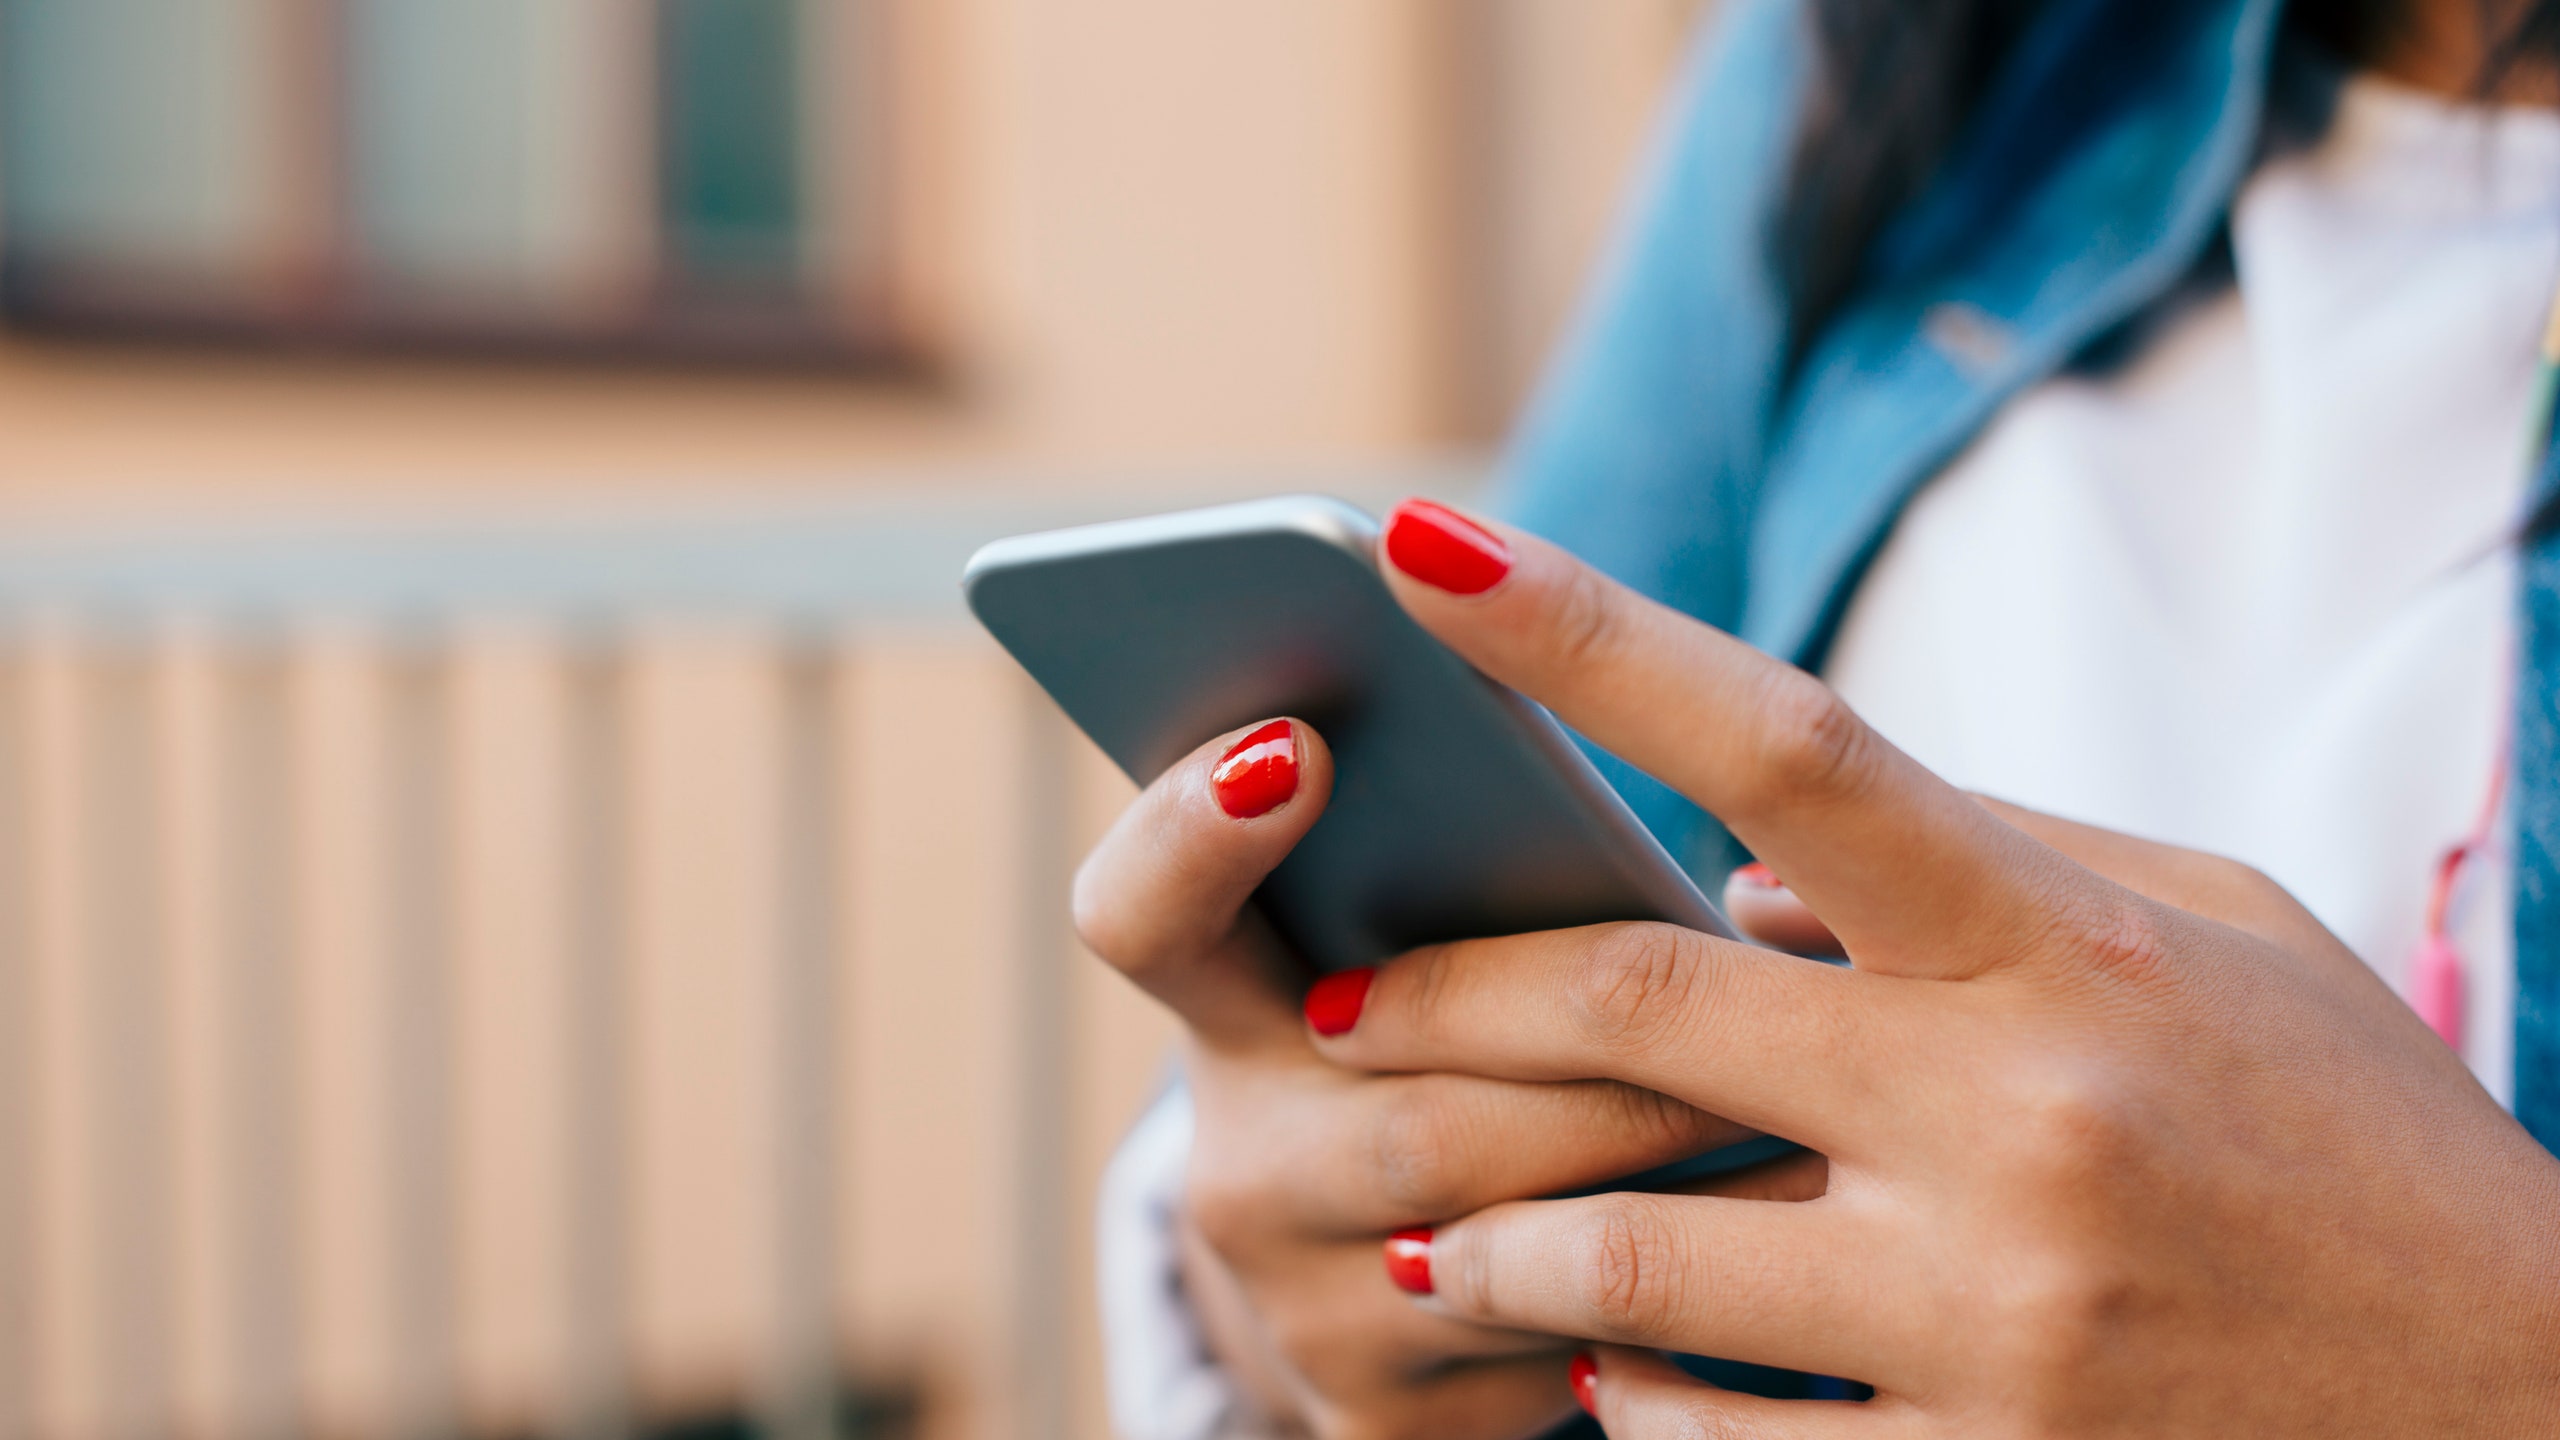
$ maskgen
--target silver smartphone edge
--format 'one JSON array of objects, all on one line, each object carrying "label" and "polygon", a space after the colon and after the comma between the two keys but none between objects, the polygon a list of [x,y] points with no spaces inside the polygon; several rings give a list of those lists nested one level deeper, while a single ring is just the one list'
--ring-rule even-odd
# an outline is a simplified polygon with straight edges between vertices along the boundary
[{"label": "silver smartphone edge", "polygon": [[982,575],[995,569],[1116,550],[1142,548],[1282,529],[1295,530],[1354,555],[1374,571],[1379,527],[1374,519],[1348,502],[1317,494],[1295,494],[1097,523],[1000,539],[986,544],[973,554],[960,577],[964,595],[971,594]]}]

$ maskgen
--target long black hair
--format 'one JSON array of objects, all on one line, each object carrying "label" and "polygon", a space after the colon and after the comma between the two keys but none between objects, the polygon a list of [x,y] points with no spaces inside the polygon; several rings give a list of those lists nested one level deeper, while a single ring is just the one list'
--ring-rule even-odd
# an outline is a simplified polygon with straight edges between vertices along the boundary
[{"label": "long black hair", "polygon": [[[1821,67],[1797,141],[1788,195],[1773,239],[1778,269],[1789,296],[1794,351],[1798,355],[1848,297],[1871,246],[1887,222],[1926,185],[2021,37],[2046,8],[2046,0],[1810,0],[1809,13]],[[2479,88],[2487,94],[2519,63],[2560,59],[2560,0],[2475,0],[2492,41]],[[2294,0],[2286,22],[2295,32],[2344,56],[2367,54],[2387,42],[2406,5],[2389,0]],[[2119,0],[2137,6],[2159,0]]]}]

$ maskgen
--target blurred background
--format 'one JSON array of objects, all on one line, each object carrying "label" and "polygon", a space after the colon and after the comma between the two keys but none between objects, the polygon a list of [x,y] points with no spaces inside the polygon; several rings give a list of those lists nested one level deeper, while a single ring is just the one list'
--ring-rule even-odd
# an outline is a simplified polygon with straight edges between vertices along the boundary
[{"label": "blurred background", "polygon": [[0,0],[0,1440],[680,1440],[1105,1435],[1088,1235],[1099,1167],[1162,1076],[1167,1026],[1073,944],[1062,899],[1072,864],[1129,792],[961,616],[955,576],[976,542],[1016,530],[1290,488],[1380,500],[1474,486],[1582,284],[1700,5],[1668,0]]}]

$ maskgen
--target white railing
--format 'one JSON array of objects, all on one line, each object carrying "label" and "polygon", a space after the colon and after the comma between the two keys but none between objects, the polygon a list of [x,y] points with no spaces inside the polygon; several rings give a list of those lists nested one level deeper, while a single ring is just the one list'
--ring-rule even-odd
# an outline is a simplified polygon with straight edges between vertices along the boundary
[{"label": "white railing", "polygon": [[[1011,498],[750,506],[633,518],[72,531],[0,544],[0,1440],[274,1440],[311,1435],[623,1437],[726,1414],[790,1440],[847,1432],[1086,1438],[1101,1424],[1084,1247],[1092,1175],[1160,1064],[1163,1023],[1072,949],[1062,899],[1070,863],[1126,790],[960,615],[955,576],[971,547],[1001,533],[1150,507]],[[1321,486],[1362,497],[1465,483],[1437,473]]]}]

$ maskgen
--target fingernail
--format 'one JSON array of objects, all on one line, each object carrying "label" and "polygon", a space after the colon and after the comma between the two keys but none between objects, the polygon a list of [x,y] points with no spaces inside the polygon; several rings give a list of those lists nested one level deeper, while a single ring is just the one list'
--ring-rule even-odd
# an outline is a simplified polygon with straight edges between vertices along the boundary
[{"label": "fingernail", "polygon": [[1771,869],[1765,864],[1756,861],[1737,868],[1731,876],[1734,881],[1755,888],[1775,890],[1785,888]]},{"label": "fingernail", "polygon": [[1569,1378],[1574,1397],[1584,1412],[1596,1418],[1597,1414],[1596,1392],[1598,1368],[1596,1358],[1590,1351],[1579,1352],[1572,1358],[1569,1369]]},{"label": "fingernail", "polygon": [[1390,516],[1385,533],[1385,550],[1391,562],[1407,575],[1442,590],[1461,595],[1478,595],[1500,583],[1509,574],[1513,560],[1507,545],[1496,536],[1448,508],[1426,500],[1414,499],[1403,502]]},{"label": "fingernail", "polygon": [[1356,1026],[1376,973],[1375,969],[1358,969],[1328,975],[1318,979],[1307,995],[1304,1004],[1305,1019],[1318,1035],[1330,1038],[1346,1034]]},{"label": "fingernail", "polygon": [[1297,791],[1299,768],[1293,724],[1286,719],[1273,721],[1249,733],[1227,752],[1212,771],[1212,787],[1220,807],[1232,818],[1249,819],[1264,815],[1287,803]]},{"label": "fingernail", "polygon": [[1433,1231],[1426,1227],[1398,1231],[1385,1241],[1384,1260],[1389,1278],[1401,1289],[1416,1296],[1433,1294],[1430,1255]]}]

